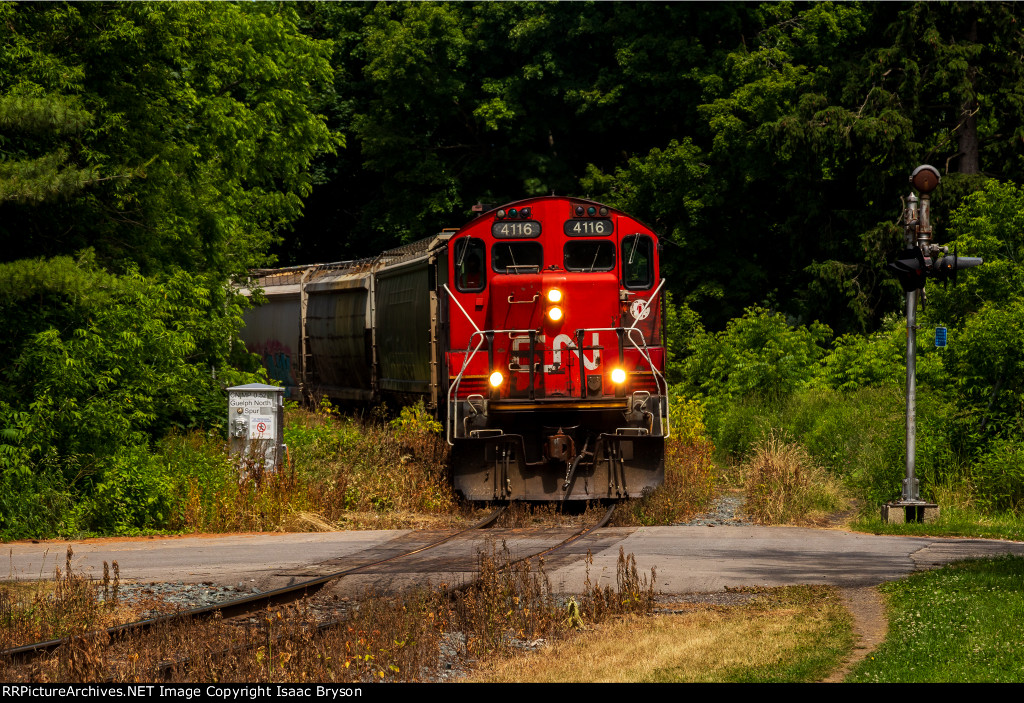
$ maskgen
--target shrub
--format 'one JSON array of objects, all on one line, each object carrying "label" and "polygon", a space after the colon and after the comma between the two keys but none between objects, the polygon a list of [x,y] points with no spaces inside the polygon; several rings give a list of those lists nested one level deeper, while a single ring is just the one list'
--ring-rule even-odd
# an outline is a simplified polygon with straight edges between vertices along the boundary
[{"label": "shrub", "polygon": [[971,475],[974,484],[975,498],[978,504],[990,509],[1019,511],[1024,505],[1024,446],[1019,440],[999,439],[991,443],[987,452],[980,457],[974,465]]},{"label": "shrub", "polygon": [[145,529],[163,529],[169,521],[173,501],[172,484],[159,457],[152,454],[142,438],[138,443],[124,448],[105,461],[100,473],[101,477],[88,498],[77,507],[81,525],[89,531],[101,534],[134,534]]},{"label": "shrub", "polygon": [[[715,483],[714,465],[712,460],[713,446],[706,440],[686,442],[676,438],[666,442],[665,477],[664,484],[632,504],[625,522],[629,524],[652,525],[665,525],[681,521],[706,508],[714,497]],[[618,519],[615,524],[623,524]]]},{"label": "shrub", "polygon": [[826,471],[816,464],[802,446],[784,440],[773,434],[755,445],[753,454],[747,466],[747,499],[745,510],[752,519],[765,524],[804,523],[819,523],[826,513],[838,510],[847,504],[841,484],[828,475]]}]

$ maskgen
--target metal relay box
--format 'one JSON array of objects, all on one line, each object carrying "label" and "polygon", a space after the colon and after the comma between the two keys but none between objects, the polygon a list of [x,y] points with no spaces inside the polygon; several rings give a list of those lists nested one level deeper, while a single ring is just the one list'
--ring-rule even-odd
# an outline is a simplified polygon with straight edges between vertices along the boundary
[{"label": "metal relay box", "polygon": [[228,388],[228,425],[229,447],[231,454],[239,457],[240,462],[247,470],[264,471],[275,471],[283,459],[284,388],[257,383]]}]

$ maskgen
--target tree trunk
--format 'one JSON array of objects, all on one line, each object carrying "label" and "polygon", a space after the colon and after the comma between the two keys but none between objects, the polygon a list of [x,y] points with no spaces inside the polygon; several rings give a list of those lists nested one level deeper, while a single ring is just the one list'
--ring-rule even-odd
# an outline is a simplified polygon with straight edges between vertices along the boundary
[{"label": "tree trunk", "polygon": [[[957,169],[960,173],[971,174],[977,174],[980,170],[980,148],[977,127],[977,118],[978,104],[975,86],[977,70],[977,66],[969,66],[968,71],[969,89],[961,108],[961,120],[959,126],[959,136],[958,140],[959,154]],[[976,18],[971,24],[966,38],[969,43],[977,43],[977,23]]]}]

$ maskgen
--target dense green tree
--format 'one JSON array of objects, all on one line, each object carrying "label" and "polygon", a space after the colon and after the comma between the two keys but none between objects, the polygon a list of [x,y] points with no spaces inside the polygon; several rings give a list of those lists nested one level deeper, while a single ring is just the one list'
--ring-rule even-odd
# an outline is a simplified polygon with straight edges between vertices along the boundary
[{"label": "dense green tree", "polygon": [[968,433],[984,436],[985,431],[1024,436],[1024,430],[1019,419],[1024,408],[1024,355],[1020,342],[1024,333],[1024,189],[1011,183],[992,181],[987,182],[983,189],[972,194],[949,217],[951,235],[958,252],[982,257],[985,265],[961,272],[956,286],[931,290],[932,305],[927,320],[951,327],[951,342],[945,365],[949,391],[960,400],[967,415]]},{"label": "dense green tree", "polygon": [[[111,3],[24,5],[3,3],[0,18],[8,33],[0,53],[0,188],[6,195],[1,201],[0,235],[6,260],[70,254],[86,247],[94,248],[101,262],[122,270],[136,264],[144,273],[171,269],[236,271],[264,262],[268,246],[283,226],[298,216],[312,182],[308,167],[314,157],[336,143],[311,105],[315,91],[327,90],[330,45],[301,35],[289,7],[259,5]],[[34,207],[45,198],[47,208]]]},{"label": "dense green tree", "polygon": [[314,109],[329,91],[331,45],[300,33],[293,8],[267,5],[110,3],[0,4],[0,21],[6,35],[0,53],[0,313],[5,330],[0,347],[0,535],[24,536],[89,526],[68,524],[68,506],[102,485],[112,465],[122,470],[148,453],[150,441],[175,429],[222,425],[224,385],[256,378],[239,370],[252,367],[237,338],[244,301],[229,289],[227,275],[267,261],[268,246],[299,213],[315,176],[309,171],[314,157],[340,144]]}]

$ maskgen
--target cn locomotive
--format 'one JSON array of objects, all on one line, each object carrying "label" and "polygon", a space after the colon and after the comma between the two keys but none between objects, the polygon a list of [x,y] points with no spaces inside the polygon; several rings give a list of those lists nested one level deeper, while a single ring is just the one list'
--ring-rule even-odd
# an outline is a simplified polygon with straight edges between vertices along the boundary
[{"label": "cn locomotive", "polygon": [[663,281],[660,277],[658,237],[651,229],[621,211],[589,200],[553,196],[526,199],[482,212],[468,224],[364,260],[254,271],[252,284],[262,287],[268,302],[248,312],[242,336],[249,350],[262,356],[270,376],[284,385],[289,395],[316,394],[354,403],[423,401],[442,423],[451,451],[451,471],[454,488],[470,500],[585,500],[635,498],[664,482],[664,443],[670,432],[662,323]]}]

